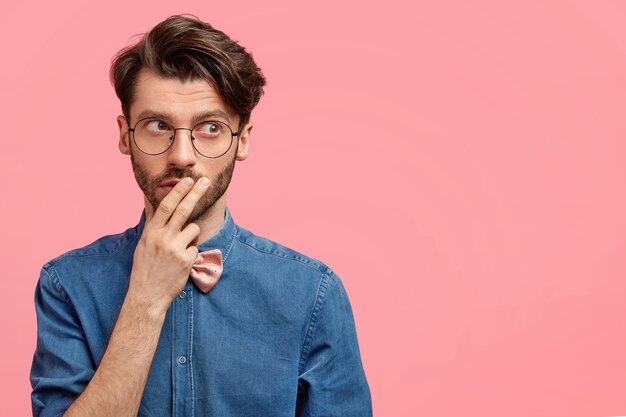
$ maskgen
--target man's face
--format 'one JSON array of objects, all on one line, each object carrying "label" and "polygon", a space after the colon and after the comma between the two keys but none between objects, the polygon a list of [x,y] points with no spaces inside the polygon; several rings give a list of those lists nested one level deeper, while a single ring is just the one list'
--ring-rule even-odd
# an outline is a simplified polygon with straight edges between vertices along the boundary
[{"label": "man's face", "polygon": [[223,102],[211,85],[205,81],[199,80],[183,82],[173,78],[164,78],[148,70],[141,70],[135,88],[135,99],[130,109],[130,121],[121,116],[117,117],[120,130],[120,151],[130,156],[135,177],[148,202],[155,210],[170,189],[159,186],[163,181],[190,177],[196,181],[204,175],[211,180],[211,185],[195,207],[186,224],[193,222],[201,218],[218,200],[223,199],[231,179],[236,160],[243,160],[247,157],[248,147],[248,136],[251,128],[249,124],[242,128],[241,134],[235,138],[233,144],[226,154],[218,158],[207,158],[197,153],[193,147],[187,130],[178,130],[173,145],[164,153],[159,155],[148,155],[140,151],[131,140],[128,129],[150,112],[150,116],[159,113],[171,126],[189,128],[194,126],[194,117],[207,112],[223,112],[222,116],[214,116],[210,119],[226,122],[235,132],[238,128],[239,118],[233,110]]}]

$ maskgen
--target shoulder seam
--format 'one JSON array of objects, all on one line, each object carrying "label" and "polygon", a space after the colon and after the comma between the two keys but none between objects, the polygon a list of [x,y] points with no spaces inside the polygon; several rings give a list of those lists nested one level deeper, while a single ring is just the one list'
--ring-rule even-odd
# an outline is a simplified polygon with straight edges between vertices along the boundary
[{"label": "shoulder seam", "polygon": [[52,284],[55,289],[68,303],[72,304],[70,297],[68,295],[64,289],[58,278],[58,273],[54,267],[51,263],[47,263],[42,269],[49,278]]},{"label": "shoulder seam", "polygon": [[330,268],[326,267],[322,274],[318,287],[316,300],[312,310],[304,340],[302,346],[298,370],[298,375],[300,375],[306,361],[313,336],[315,332],[316,326],[318,319],[327,297],[328,288],[330,283],[333,272]]},{"label": "shoulder seam", "polygon": [[241,243],[261,253],[275,256],[280,258],[297,262],[310,267],[316,270],[326,271],[329,267],[322,262],[318,260],[312,259],[307,259],[300,257],[293,257],[281,252],[269,251],[264,250],[255,246],[251,244],[245,240],[242,240],[241,236],[238,232],[236,235],[237,240]]},{"label": "shoulder seam", "polygon": [[[94,249],[85,250],[85,247],[74,249],[60,255],[52,260],[51,262],[67,257],[101,256],[113,255],[117,253],[123,249],[134,240],[137,236],[136,230],[133,228],[133,233],[128,235],[125,239],[120,236],[119,241],[110,250]],[[108,235],[102,237],[98,240],[110,236],[116,236],[114,235]],[[89,246],[97,242],[97,240],[88,245]],[[119,235],[122,235],[126,232],[124,232]]]}]

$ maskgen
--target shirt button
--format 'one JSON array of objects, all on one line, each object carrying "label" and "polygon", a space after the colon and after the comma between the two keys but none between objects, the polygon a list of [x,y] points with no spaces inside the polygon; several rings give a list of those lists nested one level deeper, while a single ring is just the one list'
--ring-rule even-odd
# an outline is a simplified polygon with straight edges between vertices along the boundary
[{"label": "shirt button", "polygon": [[187,360],[185,356],[180,356],[178,359],[178,363],[182,365],[186,363]]},{"label": "shirt button", "polygon": [[182,290],[179,294],[179,296],[178,294],[179,298],[183,299],[185,298],[187,294],[186,291]]}]

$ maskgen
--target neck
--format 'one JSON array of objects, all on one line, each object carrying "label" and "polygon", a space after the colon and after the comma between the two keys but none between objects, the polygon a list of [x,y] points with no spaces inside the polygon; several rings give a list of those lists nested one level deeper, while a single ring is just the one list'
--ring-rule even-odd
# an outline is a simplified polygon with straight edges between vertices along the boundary
[{"label": "neck", "polygon": [[200,228],[200,234],[194,244],[199,244],[211,238],[221,227],[224,223],[225,219],[226,199],[226,193],[224,193],[201,217],[194,221]]}]

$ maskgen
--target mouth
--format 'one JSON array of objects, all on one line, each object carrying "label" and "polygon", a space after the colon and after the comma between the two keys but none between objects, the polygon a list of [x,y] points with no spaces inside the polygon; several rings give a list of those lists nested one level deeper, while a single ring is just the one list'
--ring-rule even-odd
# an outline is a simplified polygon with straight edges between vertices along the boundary
[{"label": "mouth", "polygon": [[175,179],[170,179],[162,182],[158,185],[161,187],[173,187],[182,179],[173,178]]},{"label": "mouth", "polygon": [[161,186],[158,188],[165,190],[167,192],[171,191],[174,187],[174,185],[164,185],[166,186]]},{"label": "mouth", "polygon": [[158,189],[163,190],[165,194],[168,194],[181,179],[179,179],[173,178],[175,179],[170,179],[162,182],[160,183]]}]

